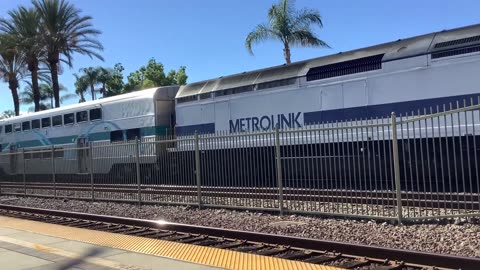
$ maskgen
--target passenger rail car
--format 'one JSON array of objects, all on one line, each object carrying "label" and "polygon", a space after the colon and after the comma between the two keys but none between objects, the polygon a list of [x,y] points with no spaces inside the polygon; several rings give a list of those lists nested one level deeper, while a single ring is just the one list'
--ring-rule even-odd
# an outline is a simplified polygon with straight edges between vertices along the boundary
[{"label": "passenger rail car", "polygon": [[[39,149],[45,151],[51,146],[76,149],[91,143],[110,150],[99,154],[103,161],[91,169],[97,174],[117,173],[132,167],[134,162],[128,152],[127,146],[116,147],[116,142],[126,142],[140,136],[143,140],[164,134],[166,129],[175,128],[176,138],[190,138],[196,132],[202,135],[201,147],[202,184],[221,186],[276,186],[274,135],[234,137],[209,141],[208,136],[262,132],[270,132],[276,127],[282,130],[292,130],[327,125],[339,122],[346,126],[370,124],[377,119],[388,119],[392,111],[401,117],[438,112],[479,104],[480,66],[480,24],[433,33],[361,49],[289,64],[194,83],[183,86],[152,89],[13,118],[0,121],[2,153]],[[281,148],[285,186],[364,189],[391,188],[392,179],[391,170],[391,134],[366,132],[350,138],[344,129],[346,137],[326,138],[315,136],[298,138],[294,133],[282,133]],[[461,179],[465,183],[477,183],[474,160],[466,157],[478,154],[478,137],[470,134],[480,134],[478,109],[470,115],[461,115],[456,122],[441,119],[430,125],[420,122],[406,134],[399,130],[399,147],[402,153],[420,151],[430,158],[433,164],[460,166],[471,173]],[[154,172],[151,183],[178,184],[176,179],[182,178],[182,184],[196,184],[194,168],[185,168],[184,164],[194,158],[194,146],[189,139],[158,148],[157,144],[145,144],[140,162],[145,168],[142,172]],[[451,191],[469,191],[462,185],[450,187],[434,188],[439,175],[460,181],[444,168],[429,166],[426,173],[404,170],[401,174],[403,187],[410,190]],[[88,171],[88,151],[71,152],[79,161],[63,167],[74,173],[81,174]],[[3,155],[0,166],[5,175],[15,175],[22,161]],[[400,157],[401,168],[418,167],[427,156],[410,158],[406,155]],[[440,141],[444,146],[442,155],[434,155],[428,150],[438,146]],[[30,171],[41,174],[48,164],[39,162]],[[348,161],[362,160],[358,168],[348,167]],[[335,170],[312,173],[313,169],[330,167]],[[43,117],[51,120],[51,126],[43,126]],[[58,158],[68,162],[68,156]],[[94,119],[100,112],[102,119]],[[432,139],[428,132],[439,138]],[[168,165],[159,160],[169,160]],[[458,158],[449,160],[452,154]]]},{"label": "passenger rail car", "polygon": [[[165,136],[172,130],[174,119],[174,98],[178,87],[163,87],[140,91],[122,95],[63,107],[6,119],[1,121],[1,131],[0,144],[2,152],[0,163],[0,168],[4,176],[15,175],[22,172],[24,162],[28,174],[41,176],[52,173],[52,150],[55,157],[55,171],[60,175],[64,174],[71,178],[75,175],[79,178],[86,178],[81,176],[93,170],[95,174],[107,174],[113,171],[122,175],[132,162],[132,146],[118,146],[119,144],[140,139],[144,141],[157,140],[158,136]],[[142,164],[155,164],[158,151],[155,144],[150,144],[141,148],[140,156]],[[90,162],[90,145],[94,146],[94,162]],[[25,162],[22,158],[25,150]],[[49,177],[46,181],[52,181]],[[46,177],[37,177],[41,179]]]}]

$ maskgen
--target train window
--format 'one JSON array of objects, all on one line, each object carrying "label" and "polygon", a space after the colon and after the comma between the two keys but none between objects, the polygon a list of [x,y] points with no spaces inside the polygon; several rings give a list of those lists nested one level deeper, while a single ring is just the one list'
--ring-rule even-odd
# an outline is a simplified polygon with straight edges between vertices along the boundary
[{"label": "train window", "polygon": [[232,88],[230,88],[218,91],[214,94],[217,96],[224,96],[229,95],[242,93],[252,91],[254,90],[254,85],[245,85],[247,86],[243,86]]},{"label": "train window", "polygon": [[199,96],[201,100],[203,99],[207,99],[211,98],[211,93],[202,93],[204,94],[200,94]]},{"label": "train window", "polygon": [[76,113],[76,122],[79,123],[88,121],[88,115],[87,111],[81,111]]},{"label": "train window", "polygon": [[51,149],[45,149],[42,156],[43,159],[51,159],[52,155],[52,153]]},{"label": "train window", "polygon": [[5,125],[5,133],[11,133],[12,131],[12,126],[10,123],[9,125]]},{"label": "train window", "polygon": [[49,117],[45,118],[42,118],[41,120],[41,124],[42,128],[50,127],[51,125],[51,118]]},{"label": "train window", "polygon": [[180,97],[182,98],[177,98],[177,103],[183,103],[197,100],[197,96],[195,95],[190,95],[192,96]]},{"label": "train window", "polygon": [[64,149],[62,148],[55,148],[54,151],[54,158],[63,158],[64,156]]},{"label": "train window", "polygon": [[14,131],[16,132],[20,132],[21,130],[21,124],[20,123],[17,123],[13,124]]},{"label": "train window", "polygon": [[[0,126],[0,133],[2,133],[3,127],[4,126]],[[1,152],[1,151],[0,150],[0,152]]]},{"label": "train window", "polygon": [[26,160],[30,160],[32,158],[31,155],[31,151],[25,151],[24,154],[24,159]]},{"label": "train window", "polygon": [[40,159],[42,158],[42,154],[41,149],[37,149],[39,150],[32,150],[32,159]]},{"label": "train window", "polygon": [[52,125],[55,126],[61,126],[62,124],[62,115],[56,115],[58,116],[53,116],[52,119]]},{"label": "train window", "polygon": [[38,119],[34,119],[36,120],[32,120],[31,125],[32,125],[32,129],[39,129],[40,127],[40,120]]},{"label": "train window", "polygon": [[90,121],[98,120],[102,119],[102,112],[101,108],[97,108],[95,109],[91,109],[90,112]]},{"label": "train window", "polygon": [[127,141],[133,140],[140,139],[140,129],[138,128],[134,128],[136,129],[129,129],[126,131],[126,135]]},{"label": "train window", "polygon": [[31,121],[24,121],[26,122],[22,122],[22,129],[23,131],[27,131],[31,129],[30,122]]},{"label": "train window", "polygon": [[121,130],[117,130],[115,131],[111,131],[110,134],[110,141],[113,142],[118,142],[123,141],[123,131]]},{"label": "train window", "polygon": [[296,80],[296,78],[287,78],[289,79],[284,79],[266,82],[261,83],[257,84],[257,90],[261,90],[266,89],[279,87],[284,86],[291,85],[295,84]]},{"label": "train window", "polygon": [[69,125],[74,123],[74,113],[71,113],[63,115],[64,125]]}]

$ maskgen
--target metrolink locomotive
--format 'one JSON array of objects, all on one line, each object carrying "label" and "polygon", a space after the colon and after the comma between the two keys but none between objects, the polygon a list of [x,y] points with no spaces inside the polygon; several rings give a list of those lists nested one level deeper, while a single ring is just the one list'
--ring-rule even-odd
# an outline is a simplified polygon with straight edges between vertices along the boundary
[{"label": "metrolink locomotive", "polygon": [[[355,119],[355,123],[378,118],[388,118],[393,111],[398,115],[438,107],[443,111],[443,104],[458,104],[464,106],[463,100],[468,100],[470,105],[477,104],[480,93],[480,24],[433,33],[333,55],[193,83],[182,86],[160,87],[0,120],[0,149],[3,154],[0,159],[0,168],[3,179],[18,174],[23,163],[22,155],[12,155],[25,150],[30,161],[27,174],[40,175],[50,173],[51,147],[62,153],[55,157],[57,174],[70,175],[65,181],[70,181],[72,175],[92,172],[96,175],[108,175],[118,171],[118,177],[122,177],[132,165],[132,161],[125,157],[131,155],[120,150],[93,155],[97,159],[104,159],[91,168],[88,151],[66,151],[70,148],[79,149],[89,145],[104,146],[132,141],[136,138],[153,141],[172,134],[179,138],[191,136],[196,132],[200,134],[231,134],[270,131],[277,127],[281,130],[307,128],[314,125],[338,122],[346,123]],[[243,159],[233,165],[244,168],[231,171],[249,171],[248,175],[231,172],[228,185],[252,185],[251,179],[257,179],[254,185],[275,185],[273,139],[248,150],[238,144],[225,143],[221,146],[202,144],[202,163],[206,173],[219,166],[233,166],[229,159],[211,159],[223,153],[233,157],[238,151],[243,151]],[[142,172],[155,175],[153,183],[176,184],[173,176],[160,173],[159,157],[176,154],[178,162],[193,154],[193,145],[173,144],[168,147],[161,147],[151,144],[140,149]],[[390,148],[366,146],[360,141],[349,145],[349,156],[365,155],[365,159],[389,154]],[[317,166],[318,159],[313,158],[312,150],[306,151],[301,142],[291,142],[283,137],[282,153],[297,151],[305,159],[305,166]],[[288,177],[302,182],[323,181],[304,172],[284,172]],[[413,143],[399,147],[433,147],[434,142],[419,135]],[[265,153],[261,176],[253,163],[258,151]],[[315,156],[328,156],[318,138],[312,143],[318,146]],[[201,178],[223,186],[221,175],[206,176]],[[466,130],[462,131],[471,144],[480,145],[476,136],[467,137]],[[444,135],[447,144],[455,144],[459,138],[450,138],[447,131]],[[194,173],[187,173],[185,183],[195,184]],[[465,151],[478,151],[471,147],[455,154],[463,156]],[[470,125],[479,135],[478,122]],[[406,173],[402,173],[402,178],[420,177]],[[440,133],[445,122],[439,123],[436,129]],[[384,175],[382,181],[391,181],[391,175]],[[332,141],[336,150],[342,141]],[[344,188],[359,188],[354,184]],[[336,155],[346,155],[336,151]],[[185,168],[193,172],[195,168]]]}]

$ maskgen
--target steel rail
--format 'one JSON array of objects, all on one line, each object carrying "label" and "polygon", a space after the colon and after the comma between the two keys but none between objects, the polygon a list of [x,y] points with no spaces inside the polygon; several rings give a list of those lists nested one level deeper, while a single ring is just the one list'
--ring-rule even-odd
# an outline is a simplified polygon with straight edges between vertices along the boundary
[{"label": "steel rail", "polygon": [[[152,228],[169,232],[179,232],[186,233],[190,235],[216,237],[223,239],[239,239],[244,242],[261,243],[265,243],[278,246],[280,251],[284,247],[295,247],[296,250],[303,249],[305,252],[310,251],[334,251],[329,254],[354,254],[345,256],[368,259],[375,258],[375,262],[388,261],[404,262],[397,265],[389,266],[385,268],[378,267],[378,269],[399,269],[411,267],[433,269],[455,269],[470,270],[479,269],[480,265],[480,259],[422,252],[363,245],[339,242],[295,237],[235,230],[200,226],[149,220],[82,213],[35,208],[13,206],[0,204],[0,210],[7,211],[11,211],[72,219],[64,224],[74,223],[82,227],[89,228],[88,222],[94,222],[98,227],[98,222],[102,222],[110,224],[116,224],[115,231],[120,233],[129,229],[124,226],[135,226],[139,228]],[[175,240],[186,241],[185,237],[171,237],[171,240]],[[270,251],[266,250],[266,255],[277,252],[274,250]]]},{"label": "steel rail", "polygon": [[[299,189],[283,188],[283,200],[310,202],[354,203],[360,200],[369,205],[384,205],[393,206],[397,204],[395,197],[388,197],[394,192],[380,191],[356,191],[358,196],[352,196],[348,197],[342,196],[341,191],[335,191],[313,190],[316,194],[308,194],[313,191]],[[454,208],[463,205],[468,205],[468,210],[480,210],[480,205],[478,202],[478,195],[473,193],[460,194],[450,193],[436,193],[426,194],[413,192],[409,193],[403,192],[401,196],[402,205],[413,207],[440,208]],[[258,199],[260,195],[262,199],[267,199],[274,200],[278,198],[278,190],[270,188],[255,188],[257,189],[245,188],[241,189],[233,187],[226,191],[220,188],[210,187],[202,187],[202,197],[210,197],[227,198],[233,195],[243,199]],[[140,185],[141,193],[145,195],[170,196],[174,195],[185,196],[197,196],[198,192],[195,187],[181,186],[166,187],[151,185]],[[22,190],[18,192],[1,191],[3,195],[16,195],[25,196],[23,190],[26,188],[32,190],[53,190],[53,184],[42,183],[36,184],[29,183],[25,184],[20,182],[16,183],[8,182],[10,183],[2,183],[2,189],[12,188]],[[95,184],[93,188],[95,192],[100,192],[126,194],[133,194],[138,193],[138,187],[136,188],[132,185],[120,185]],[[93,187],[88,184],[70,184],[56,183],[56,190],[91,192]],[[48,197],[49,195],[31,193],[26,196],[33,196]],[[84,199],[83,197],[59,196],[63,198],[80,199]],[[457,201],[461,196],[464,201]]]}]

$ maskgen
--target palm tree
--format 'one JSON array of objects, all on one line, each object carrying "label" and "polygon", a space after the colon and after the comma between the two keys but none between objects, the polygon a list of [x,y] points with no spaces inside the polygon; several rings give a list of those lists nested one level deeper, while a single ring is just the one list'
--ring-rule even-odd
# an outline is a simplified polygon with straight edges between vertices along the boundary
[{"label": "palm tree", "polygon": [[[40,110],[44,110],[54,108],[53,87],[46,83],[42,83],[39,85],[40,93]],[[25,90],[20,93],[20,102],[24,104],[29,104],[33,103],[33,89],[31,84],[27,82],[27,86],[23,89]],[[62,95],[60,99],[62,103],[67,100],[74,97],[76,95],[67,93]],[[60,84],[60,91],[67,91],[66,87]]]},{"label": "palm tree", "polygon": [[19,98],[18,93],[19,81],[24,78],[27,71],[27,67],[25,55],[21,53],[15,48],[15,44],[14,40],[11,36],[4,34],[0,34],[0,78],[7,82],[11,91],[13,100],[14,106],[15,115],[19,115],[20,109]]},{"label": "palm tree", "polygon": [[[40,87],[40,91],[47,99],[50,103],[47,107],[52,108],[54,108],[54,95],[53,86],[50,84],[41,84]],[[65,93],[61,95],[60,96],[60,104],[61,104],[77,95],[70,93]],[[60,92],[69,90],[66,87],[61,84],[59,84],[60,88]]]},{"label": "palm tree", "polygon": [[89,86],[89,84],[87,79],[85,76],[81,76],[81,77],[76,74],[72,74],[75,76],[76,80],[74,84],[75,86],[75,93],[80,96],[79,104],[86,101],[85,96],[85,94]]},{"label": "palm tree", "polygon": [[98,76],[97,81],[102,85],[99,92],[102,94],[102,97],[106,97],[107,93],[107,88],[106,86],[107,84],[112,78],[113,71],[109,69],[101,67],[99,67],[97,68],[98,72]]},{"label": "palm tree", "polygon": [[280,0],[280,2],[272,6],[268,12],[269,24],[261,24],[257,25],[254,31],[250,32],[246,38],[245,45],[248,51],[253,55],[252,45],[261,41],[272,39],[280,40],[283,44],[284,48],[284,56],[287,64],[291,64],[290,46],[323,47],[330,47],[316,36],[311,29],[311,25],[318,25],[320,28],[323,27],[322,19],[318,11],[309,9],[303,9],[298,11],[294,9],[294,0]]},{"label": "palm tree", "polygon": [[25,54],[27,64],[31,79],[31,85],[33,93],[33,102],[35,105],[35,111],[40,111],[40,93],[38,81],[39,79],[38,71],[40,62],[44,60],[45,52],[44,47],[41,45],[39,37],[40,34],[39,29],[41,19],[38,12],[32,8],[19,7],[17,10],[13,10],[8,12],[10,19],[0,19],[0,31],[3,31],[13,36],[15,40],[16,46],[21,52]]},{"label": "palm tree", "polygon": [[10,110],[7,110],[3,111],[0,115],[0,119],[4,119],[8,118],[13,117],[16,115],[14,111]]},{"label": "palm tree", "polygon": [[[80,15],[81,11],[71,4],[63,0],[33,0],[33,4],[42,19],[41,31],[44,32],[42,42],[46,48],[47,60],[51,73],[55,102],[55,107],[59,107],[60,103],[58,75],[58,66],[61,61],[66,63],[72,68],[72,59],[74,52],[103,60],[103,57],[97,52],[103,50],[103,46],[96,38],[101,32],[93,28],[91,21],[93,17]],[[66,59],[61,59],[62,54]]]},{"label": "palm tree", "polygon": [[86,79],[90,87],[92,101],[96,99],[95,92],[95,83],[96,85],[99,81],[98,82],[99,76],[99,68],[89,67],[87,68],[82,68],[81,67],[80,72],[83,72],[85,74],[81,77],[85,77],[85,81]]}]

